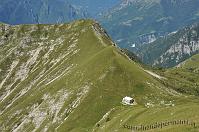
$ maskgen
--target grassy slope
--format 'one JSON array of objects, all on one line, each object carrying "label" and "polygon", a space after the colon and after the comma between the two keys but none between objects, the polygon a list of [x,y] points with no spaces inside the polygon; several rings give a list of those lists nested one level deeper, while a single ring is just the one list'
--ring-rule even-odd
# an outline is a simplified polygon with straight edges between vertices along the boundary
[{"label": "grassy slope", "polygon": [[[191,103],[189,103],[194,101],[192,100],[188,100],[191,101],[188,103],[184,103],[187,101],[182,101],[181,104],[177,104],[176,106],[172,107],[160,107],[146,108],[141,106],[131,107],[118,107],[108,116],[111,120],[107,122],[105,121],[102,122],[101,127],[97,128],[96,131],[113,131],[118,130],[123,132],[127,132],[131,130],[123,128],[123,125],[127,125],[136,126],[144,125],[146,126],[151,124],[155,124],[157,122],[159,123],[167,121],[183,120],[187,119],[191,122],[195,122],[197,124],[199,123],[197,110],[199,107],[197,103],[199,102]],[[198,128],[193,128],[193,126],[183,125],[169,125],[171,126],[163,127],[161,130],[160,128],[156,129],[152,129],[151,131],[157,131],[166,132],[170,131],[175,132],[180,132],[178,131],[187,132],[191,131],[195,132],[199,130]]]},{"label": "grassy slope", "polygon": [[193,126],[185,125],[172,125],[165,127],[161,129],[154,129],[150,131],[161,131],[165,132],[169,131],[176,132],[182,131],[183,132],[191,131],[195,132],[199,130],[198,125],[199,121],[197,109],[199,108],[198,103],[198,81],[199,83],[198,68],[199,63],[198,59],[199,55],[196,55],[182,63],[177,67],[172,68],[163,70],[153,70],[168,79],[162,81],[166,86],[172,88],[177,91],[181,93],[186,96],[182,96],[174,101],[174,106],[166,106],[146,108],[141,106],[131,107],[118,107],[109,115],[110,121],[106,122],[105,119],[102,123],[101,127],[95,130],[103,131],[112,130],[112,131],[116,130],[123,131],[129,131],[128,129],[124,129],[123,126],[125,124],[134,126],[145,125],[155,124],[156,122],[161,123],[159,122],[169,121],[182,120],[186,119],[197,124],[195,129]]},{"label": "grassy slope", "polygon": [[[1,98],[0,103],[0,129],[4,131],[9,131],[13,130],[22,131],[42,131],[46,130],[51,131],[57,130],[58,131],[89,131],[93,130],[100,131],[108,131],[116,129],[120,131],[124,131],[121,125],[125,123],[131,123],[135,125],[142,123],[151,123],[151,121],[160,121],[168,119],[187,118],[198,121],[196,110],[198,109],[196,97],[185,97],[168,88],[159,80],[147,74],[139,64],[129,60],[126,56],[121,53],[116,47],[112,46],[112,41],[103,32],[97,24],[92,21],[84,21],[82,20],[71,24],[57,25],[29,25],[10,27],[9,31],[1,32],[2,38],[5,34],[10,33],[8,39],[0,49],[1,53],[0,60],[1,83],[6,78],[7,78],[0,89]],[[138,105],[133,107],[123,106],[120,102],[124,96],[130,96],[134,97]],[[18,77],[21,72],[20,67],[29,69],[27,75],[24,73],[25,78]],[[108,112],[110,112],[110,122],[104,122],[108,118],[103,116]],[[42,48],[35,60],[32,57],[39,48]],[[19,63],[12,69],[12,62],[19,60]],[[22,43],[21,41],[27,40],[27,37],[31,39],[31,43]],[[165,105],[171,101],[175,105],[174,107]],[[174,116],[168,116],[168,111],[175,112]],[[3,56],[8,50],[12,53],[5,57]],[[153,107],[145,107],[147,103],[153,104]],[[9,89],[12,92],[7,93],[7,97],[4,96]],[[95,125],[100,123],[100,129]],[[186,111],[192,109],[192,113]],[[29,64],[30,59],[33,63]],[[163,101],[166,103],[161,103]]]},{"label": "grassy slope", "polygon": [[[96,131],[119,131],[126,132],[131,131],[123,127],[123,125],[138,126],[143,125],[145,126],[153,124],[158,123],[169,121],[184,120],[189,120],[189,123],[195,123],[196,127],[189,125],[171,125],[161,128],[157,128],[148,131],[154,131],[169,132],[167,131],[178,132],[180,131],[185,132],[194,132],[199,131],[199,126],[198,128],[199,120],[199,115],[197,111],[199,102],[198,97],[198,84],[199,80],[198,71],[199,62],[198,59],[199,55],[195,55],[178,66],[179,67],[169,69],[161,70],[154,70],[154,71],[167,78],[161,82],[166,86],[171,88],[183,94],[171,102],[175,105],[155,105],[157,106],[147,108],[140,105],[134,106],[128,107],[130,106],[121,106],[115,107],[107,117],[99,123],[100,127],[93,128]],[[169,102],[165,102],[165,104],[170,104]]]},{"label": "grassy slope", "polygon": [[198,54],[194,56],[178,65],[177,67],[171,68],[163,73],[168,79],[168,85],[172,86],[174,89],[180,92],[191,95],[195,95],[198,96],[199,94],[199,74],[198,76],[199,71],[198,66],[199,68],[199,63],[198,59],[199,55]]},{"label": "grassy slope", "polygon": [[[68,129],[65,128],[69,128],[68,130],[78,131],[82,130],[81,127],[86,128],[83,130],[90,130],[89,125],[95,123],[100,120],[105,113],[109,111],[113,108],[117,106],[121,106],[120,102],[123,97],[127,95],[135,97],[138,103],[143,105],[148,101],[142,97],[149,97],[154,102],[159,102],[151,96],[156,96],[156,98],[162,99],[169,100],[170,96],[164,94],[168,94],[161,87],[162,91],[154,88],[147,86],[146,81],[155,83],[159,86],[162,86],[158,82],[154,80],[141,69],[137,64],[129,63],[129,61],[119,54],[114,49],[110,48],[107,49],[97,56],[88,64],[84,70],[88,70],[91,75],[93,86],[90,90],[87,96],[77,109],[74,112],[64,123],[58,130],[64,131]],[[101,74],[103,77],[104,72],[107,72],[103,80],[99,80],[100,75]],[[105,69],[98,75],[98,68]],[[93,69],[93,73],[89,71],[91,67]],[[153,93],[151,95],[148,93]],[[75,129],[72,127],[76,127]]]}]

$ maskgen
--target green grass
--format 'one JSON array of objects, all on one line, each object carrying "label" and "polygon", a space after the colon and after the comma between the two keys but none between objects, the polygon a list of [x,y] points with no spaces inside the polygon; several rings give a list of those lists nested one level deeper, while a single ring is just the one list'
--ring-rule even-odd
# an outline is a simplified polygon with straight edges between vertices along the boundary
[{"label": "green grass", "polygon": [[163,72],[163,76],[166,76],[167,80],[168,79],[165,83],[170,86],[174,89],[182,93],[190,95],[194,95],[198,96],[199,94],[199,73],[199,68],[198,70],[199,63],[198,59],[199,55],[196,55],[183,62],[176,67],[172,68],[169,69]]},{"label": "green grass", "polygon": [[[145,108],[141,106],[125,107],[121,106],[116,108],[108,117],[111,120],[107,122],[105,121],[99,125],[101,126],[93,128],[97,131],[113,131],[117,130],[125,132],[131,131],[130,130],[126,128],[125,129],[123,125],[127,125],[136,126],[144,125],[144,126],[156,124],[157,121],[159,123],[169,121],[185,120],[189,120],[190,124],[192,122],[198,124],[199,122],[197,110],[198,108],[197,101],[196,103],[192,103],[188,102],[190,103],[185,103],[177,104],[176,106],[172,107],[163,107]],[[152,129],[149,131],[158,131],[165,132],[170,131],[174,132],[183,131],[183,132],[192,131],[194,132],[199,130],[199,129],[189,125],[171,125],[161,128]]]},{"label": "green grass", "polygon": [[[181,95],[173,90],[174,88],[170,85],[166,85],[163,81],[155,78],[145,72],[141,64],[129,60],[120,50],[113,46],[111,39],[107,36],[97,23],[90,20],[81,20],[70,24],[54,25],[26,25],[14,26],[9,29],[14,31],[12,39],[0,48],[0,55],[4,54],[8,48],[15,48],[10,55],[0,61],[1,70],[0,83],[7,77],[0,90],[0,95],[5,95],[8,90],[12,91],[5,98],[0,100],[0,130],[7,131],[17,130],[20,131],[44,131],[45,128],[48,131],[58,131],[62,132],[69,131],[77,132],[82,131],[111,131],[116,130],[121,131],[125,131],[121,125],[125,123],[129,123],[135,125],[143,123],[145,124],[172,119],[187,118],[191,120],[198,121],[196,118],[198,114],[196,113],[198,100],[195,96],[190,96],[184,93]],[[137,104],[136,106],[123,106],[121,103],[122,98],[126,96],[130,96],[134,98]],[[172,126],[168,128],[164,128],[164,130],[171,129],[181,130],[183,128]],[[167,111],[176,112],[176,115],[172,117],[168,115]],[[20,62],[11,70],[12,63],[17,60]],[[102,119],[107,112],[110,112],[108,118]],[[146,108],[147,103],[153,104],[153,107]],[[170,101],[176,106],[166,106]],[[28,38],[31,42],[21,43]],[[35,54],[41,47],[41,51],[37,55]],[[24,76],[26,78],[21,78],[20,74]],[[192,128],[186,128],[188,132]],[[34,61],[33,56],[37,56]],[[189,113],[190,110],[194,112]],[[23,71],[25,68],[27,71]],[[165,103],[161,103],[163,100]]]}]

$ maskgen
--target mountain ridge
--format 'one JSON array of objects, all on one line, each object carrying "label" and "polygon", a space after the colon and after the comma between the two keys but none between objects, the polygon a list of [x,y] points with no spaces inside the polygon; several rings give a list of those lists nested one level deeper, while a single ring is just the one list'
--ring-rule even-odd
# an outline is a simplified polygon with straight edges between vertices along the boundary
[{"label": "mountain ridge", "polygon": [[[92,20],[80,20],[72,23],[64,24],[55,24],[51,25],[45,24],[11,26],[2,24],[0,30],[0,90],[0,130],[5,131],[14,131],[18,132],[23,131],[57,131],[61,132],[70,131],[129,131],[122,126],[126,124],[140,125],[138,124],[148,124],[152,122],[160,122],[164,120],[169,120],[186,118],[196,123],[199,123],[197,116],[198,102],[197,92],[193,86],[186,93],[186,88],[174,87],[171,77],[170,72],[159,71],[144,67],[138,62],[130,60],[123,51],[117,47],[100,24]],[[199,129],[186,126],[178,127],[172,126],[160,129],[164,131],[171,129],[177,132],[183,129],[188,131]],[[121,103],[123,96],[133,97],[136,105],[128,106]]]}]

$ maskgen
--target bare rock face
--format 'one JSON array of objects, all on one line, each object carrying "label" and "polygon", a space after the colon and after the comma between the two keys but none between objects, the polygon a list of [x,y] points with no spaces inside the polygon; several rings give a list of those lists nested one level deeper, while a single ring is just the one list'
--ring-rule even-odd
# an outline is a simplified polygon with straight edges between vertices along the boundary
[{"label": "bare rock face", "polygon": [[199,35],[198,29],[198,25],[194,25],[186,30],[186,33],[179,38],[178,37],[178,41],[169,47],[170,48],[157,59],[155,61],[153,65],[160,65],[164,63],[169,63],[169,61],[173,61],[176,64],[178,64],[183,61],[189,57],[190,57],[195,54],[199,53],[199,42],[198,33]]},{"label": "bare rock face", "polygon": [[198,53],[199,53],[199,24],[194,24],[190,26],[189,26],[179,30],[179,31],[171,33],[166,36],[156,40],[153,42],[145,46],[143,46],[142,45],[141,50],[140,54],[138,51],[138,55],[143,59],[143,61],[154,66],[172,67],[177,65],[188,58]]}]

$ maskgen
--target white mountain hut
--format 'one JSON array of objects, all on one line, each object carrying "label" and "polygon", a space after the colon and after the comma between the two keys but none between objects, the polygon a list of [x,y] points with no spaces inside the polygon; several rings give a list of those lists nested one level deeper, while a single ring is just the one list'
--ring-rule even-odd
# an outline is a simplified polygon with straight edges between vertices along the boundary
[{"label": "white mountain hut", "polygon": [[130,97],[126,97],[128,96],[124,97],[122,100],[122,103],[126,105],[133,105],[134,101],[134,99]]}]

